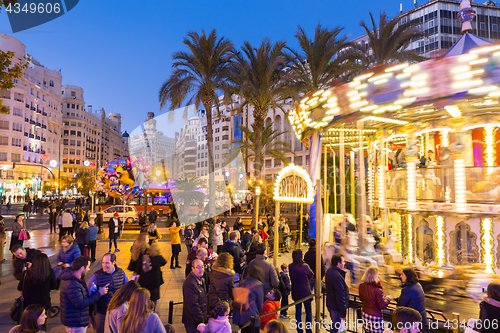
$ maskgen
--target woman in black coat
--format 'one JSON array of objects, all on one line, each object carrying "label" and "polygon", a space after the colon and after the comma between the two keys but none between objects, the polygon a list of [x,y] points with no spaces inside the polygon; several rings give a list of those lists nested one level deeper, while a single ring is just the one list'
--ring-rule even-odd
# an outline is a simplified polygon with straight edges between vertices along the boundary
[{"label": "woman in black coat", "polygon": [[232,293],[234,286],[234,278],[235,272],[233,269],[233,259],[232,255],[226,252],[222,252],[217,258],[211,269],[210,276],[209,306],[209,312],[216,306],[219,301],[223,301],[228,302],[231,306],[232,302]]},{"label": "woman in black coat", "polygon": [[160,249],[158,244],[154,243],[147,249],[146,254],[149,256],[151,265],[151,270],[146,272],[144,269],[145,254],[143,257],[139,265],[141,265],[140,272],[140,276],[138,281],[141,287],[145,288],[149,290],[151,294],[151,301],[156,305],[157,300],[160,299],[160,287],[164,282],[162,275],[161,267],[165,266],[167,262],[164,258],[160,253]]},{"label": "woman in black coat", "polygon": [[476,323],[474,329],[475,330],[482,333],[495,333],[499,331],[498,329],[500,324],[500,283],[493,282],[488,285],[487,290],[487,296],[484,300],[480,302],[480,308],[479,319]]},{"label": "woman in black coat", "polygon": [[26,307],[32,304],[40,304],[48,311],[51,307],[51,302],[50,291],[56,289],[57,286],[55,274],[51,267],[50,262],[46,254],[41,253],[35,256],[29,269],[24,271],[18,286],[18,290],[23,292],[24,302],[24,306]]},{"label": "woman in black coat", "polygon": [[75,236],[75,240],[78,245],[80,249],[80,252],[83,256],[85,247],[88,244],[89,240],[89,235],[90,235],[88,223],[84,221],[76,231]]},{"label": "woman in black coat", "polygon": [[[310,267],[303,260],[303,254],[301,250],[297,249],[292,252],[292,258],[293,262],[289,265],[289,273],[291,284],[291,292],[293,301],[295,302],[312,294],[310,287],[310,280],[314,278],[314,274]],[[312,298],[303,303],[306,314],[306,321],[305,325],[307,333],[311,333],[312,314],[312,310],[311,306]],[[295,305],[296,311],[296,319],[298,324],[302,322],[302,303],[300,303]],[[298,329],[299,333],[303,331]]]},{"label": "woman in black coat", "polygon": [[420,284],[416,274],[412,268],[406,268],[401,272],[400,276],[403,283],[401,286],[402,288],[400,297],[397,300],[397,306],[409,307],[417,311],[421,314],[422,318],[422,324],[424,328],[426,326],[427,320],[426,303],[425,298],[425,294],[421,285]]}]

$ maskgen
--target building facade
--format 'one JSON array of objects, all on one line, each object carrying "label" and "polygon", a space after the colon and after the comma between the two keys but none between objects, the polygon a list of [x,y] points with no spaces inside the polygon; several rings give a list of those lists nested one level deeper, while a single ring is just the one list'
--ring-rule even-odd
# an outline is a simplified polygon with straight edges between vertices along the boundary
[{"label": "building facade", "polygon": [[[51,160],[58,161],[62,128],[61,87],[62,76],[60,72],[46,68],[33,58],[20,79],[15,80],[15,86],[7,91],[0,91],[0,96],[3,100],[3,104],[10,108],[10,114],[0,114],[0,161],[3,165],[0,174],[0,191],[14,200],[26,196],[41,195],[43,182],[52,178],[52,174],[47,169]],[[4,51],[13,51],[15,55],[13,61],[18,61],[25,58],[26,48],[20,41],[8,35],[0,34],[0,48]],[[51,171],[56,178],[58,177],[57,169],[53,167]],[[11,167],[16,163],[15,169]]]},{"label": "building facade", "polygon": [[[461,1],[453,0],[431,0],[407,11],[401,14],[401,24],[411,20],[419,20],[418,28],[422,31],[426,32],[427,36],[414,41],[409,45],[408,49],[413,50],[426,57],[434,57],[439,56],[452,46],[462,35],[462,25],[456,18],[459,11]],[[471,6],[476,12],[476,17],[472,22],[472,33],[478,36],[492,41],[500,39],[500,7],[497,2],[489,1],[481,3],[471,1]],[[368,35],[364,35],[351,40],[366,50],[369,49]]]}]

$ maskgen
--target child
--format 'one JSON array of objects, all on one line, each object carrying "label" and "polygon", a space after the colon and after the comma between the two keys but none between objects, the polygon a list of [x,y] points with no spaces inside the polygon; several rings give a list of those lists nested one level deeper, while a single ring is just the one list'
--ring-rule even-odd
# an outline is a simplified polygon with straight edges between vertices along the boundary
[{"label": "child", "polygon": [[[275,289],[268,292],[266,296],[266,300],[263,305],[262,312],[261,310],[261,315],[267,314],[280,308],[280,304],[281,294],[279,290]],[[260,323],[260,328],[263,330],[269,321],[277,319],[277,312],[272,314],[261,318]]]},{"label": "child", "polygon": [[217,303],[217,304],[212,311],[207,325],[203,324],[203,323],[198,325],[197,330],[201,333],[232,333],[231,326],[229,320],[229,316],[230,310],[228,302],[221,301]]},{"label": "child", "polygon": [[[284,307],[288,305],[289,304],[288,299],[289,294],[290,296],[291,290],[291,284],[290,279],[288,274],[289,270],[288,265],[286,264],[282,264],[281,267],[282,272],[280,274],[280,278],[282,283],[281,287],[282,299],[281,306]],[[280,317],[286,319],[290,318],[287,313],[288,309],[283,309],[280,313]]]}]

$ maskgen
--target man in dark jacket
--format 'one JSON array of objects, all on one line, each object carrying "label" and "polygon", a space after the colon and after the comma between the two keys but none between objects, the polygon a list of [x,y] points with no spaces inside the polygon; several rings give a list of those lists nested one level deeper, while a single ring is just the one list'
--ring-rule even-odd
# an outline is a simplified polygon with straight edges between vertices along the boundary
[{"label": "man in dark jacket", "polygon": [[92,318],[92,325],[97,333],[104,333],[105,318],[108,305],[115,292],[119,290],[123,285],[129,281],[128,277],[122,269],[116,266],[116,255],[113,253],[106,253],[102,259],[102,268],[93,274],[88,283],[88,288],[91,289],[93,284],[98,287],[109,284],[108,293],[104,295],[97,302],[95,311]]},{"label": "man in dark jacket", "polygon": [[27,248],[23,248],[21,244],[17,244],[13,246],[12,251],[13,255],[17,258],[13,261],[14,275],[17,280],[20,280],[22,276],[22,272],[26,269],[30,267],[33,260],[35,256],[42,253],[42,252],[36,249]]},{"label": "man in dark jacket", "polygon": [[202,261],[196,258],[192,263],[192,272],[188,275],[183,284],[183,297],[184,301],[183,306],[183,312],[182,321],[185,327],[187,333],[197,333],[197,326],[201,323],[206,323],[207,317],[207,300],[205,283],[203,279],[204,269],[204,265]]},{"label": "man in dark jacket", "polygon": [[234,230],[229,236],[229,240],[226,241],[223,245],[222,252],[226,252],[233,256],[234,262],[234,271],[239,274],[242,274],[241,259],[242,259],[244,255],[241,250],[238,244],[237,243],[237,234]]},{"label": "man in dark jacket", "polygon": [[119,218],[119,214],[115,213],[113,217],[109,220],[108,224],[109,232],[109,252],[111,252],[112,244],[114,240],[115,252],[119,252],[120,251],[117,247],[117,239],[120,233],[120,229],[123,223]]},{"label": "man in dark jacket", "polygon": [[264,287],[264,297],[271,290],[279,287],[279,281],[276,269],[273,265],[265,260],[265,245],[262,243],[258,243],[256,252],[257,252],[256,258],[249,263],[248,268],[249,269],[254,266],[259,267],[263,272],[263,280],[262,280]]},{"label": "man in dark jacket", "polygon": [[156,223],[157,217],[157,213],[154,208],[154,206],[152,206],[152,208],[149,214],[149,222],[152,223]]},{"label": "man in dark jacket", "polygon": [[71,270],[69,269],[62,271],[60,276],[61,280],[60,303],[60,314],[61,322],[66,328],[68,332],[82,333],[86,331],[90,321],[89,306],[95,303],[99,298],[107,293],[108,289],[108,285],[103,286],[97,290],[92,290],[90,294],[84,279],[85,275],[90,269],[90,261],[88,257],[80,256],[73,261]]},{"label": "man in dark jacket", "polygon": [[[314,273],[316,270],[316,239],[313,238],[309,240],[309,248],[307,252],[305,253],[304,258],[305,264],[306,262]],[[324,277],[326,268],[323,259],[322,255],[321,257],[321,280]],[[310,282],[311,291],[313,291],[314,293],[316,281],[317,276],[314,277],[316,278],[311,279]]]},{"label": "man in dark jacket", "polygon": [[340,331],[341,320],[346,318],[347,310],[349,306],[349,291],[345,279],[346,272],[343,270],[345,262],[343,256],[340,254],[335,254],[332,258],[332,264],[326,273],[325,279],[327,298],[326,304],[329,311],[330,311],[333,330],[330,332],[335,332]]}]

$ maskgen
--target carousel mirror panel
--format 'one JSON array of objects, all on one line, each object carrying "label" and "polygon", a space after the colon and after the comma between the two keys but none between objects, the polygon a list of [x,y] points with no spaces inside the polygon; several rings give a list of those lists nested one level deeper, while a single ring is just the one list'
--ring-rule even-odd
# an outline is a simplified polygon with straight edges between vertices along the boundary
[{"label": "carousel mirror panel", "polygon": [[434,239],[434,234],[428,223],[426,219],[422,219],[418,224],[415,235],[416,239],[416,254],[418,259],[423,263],[431,263],[434,259],[434,250],[435,246]]},{"label": "carousel mirror panel", "polygon": [[477,235],[470,230],[470,226],[464,222],[460,222],[455,226],[455,230],[450,232],[450,262],[454,265],[466,265],[475,263],[479,263],[479,252],[477,244]]}]

